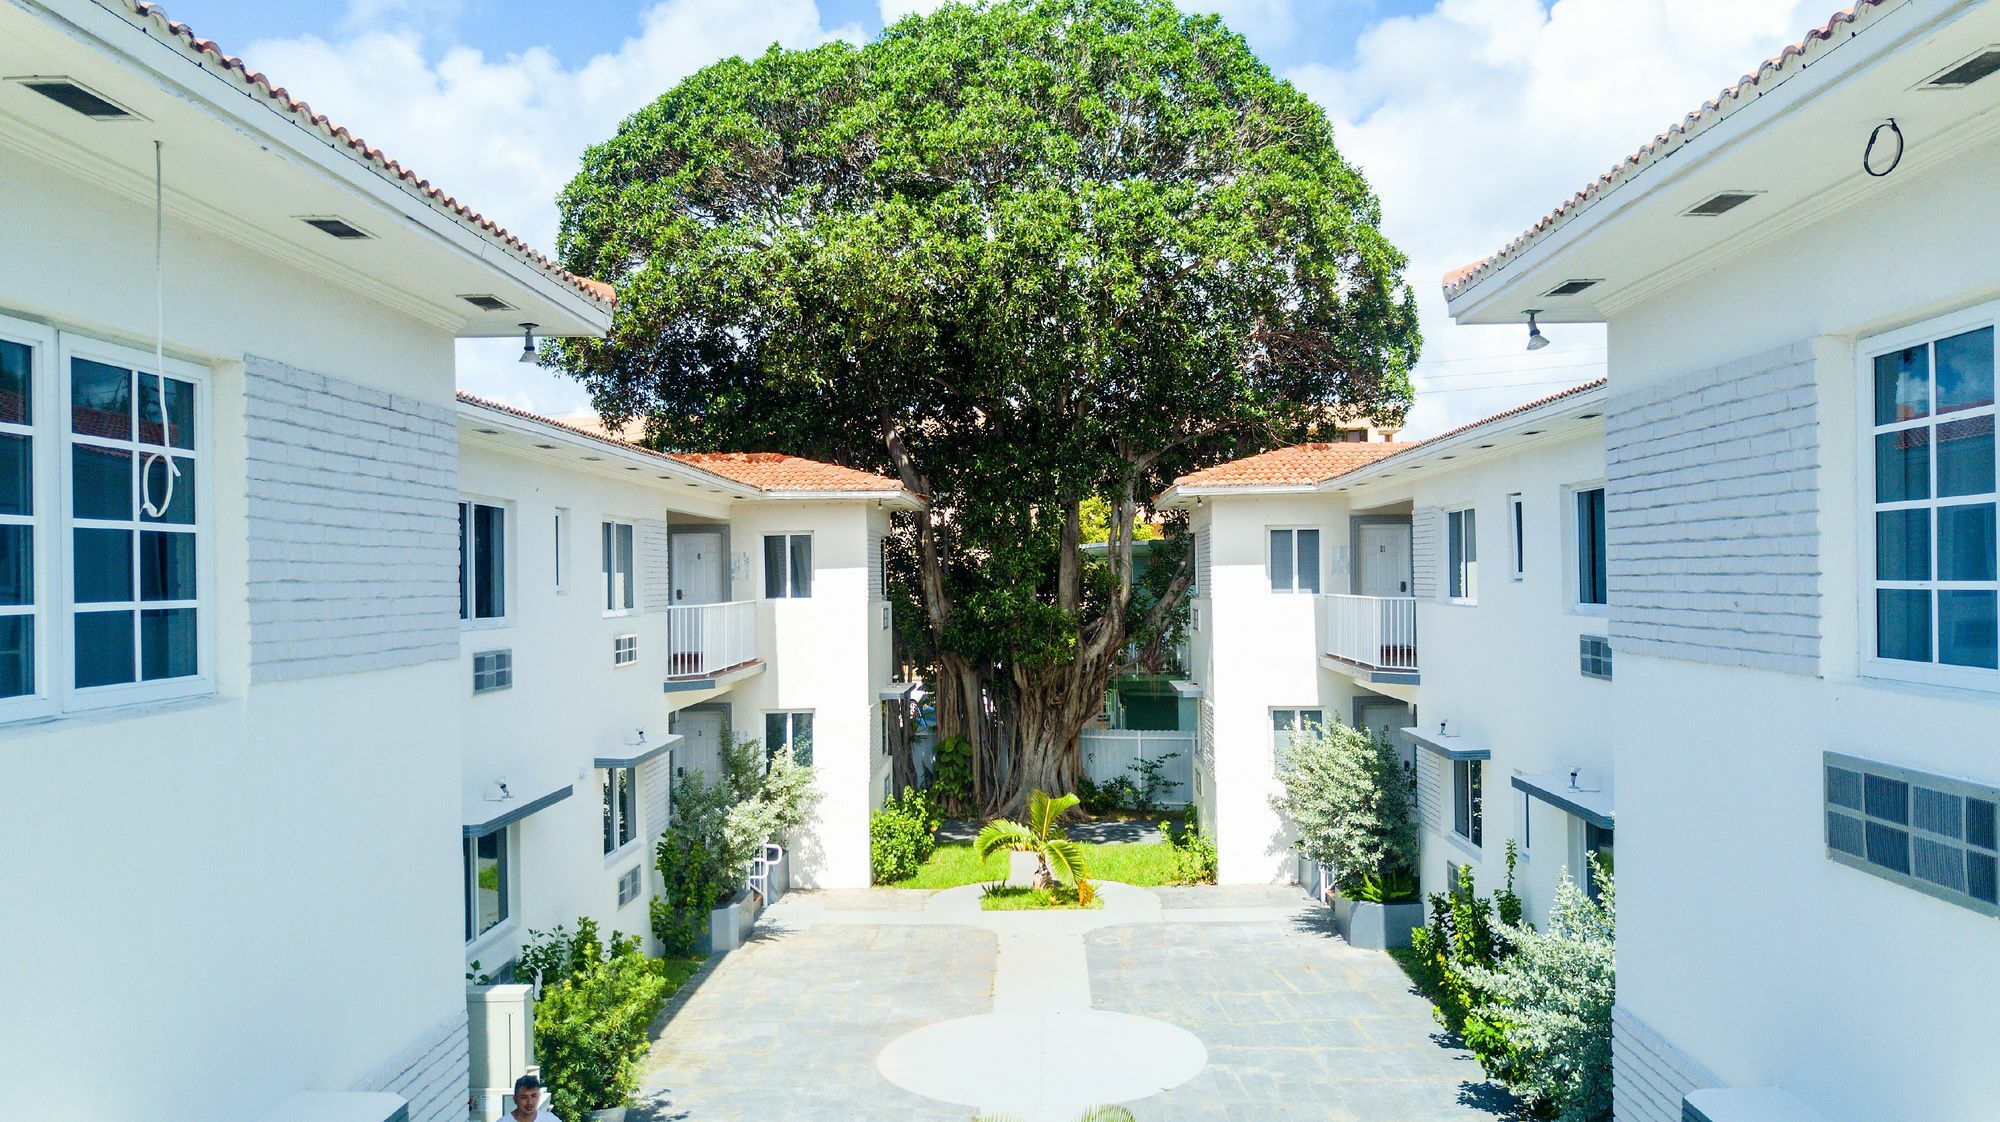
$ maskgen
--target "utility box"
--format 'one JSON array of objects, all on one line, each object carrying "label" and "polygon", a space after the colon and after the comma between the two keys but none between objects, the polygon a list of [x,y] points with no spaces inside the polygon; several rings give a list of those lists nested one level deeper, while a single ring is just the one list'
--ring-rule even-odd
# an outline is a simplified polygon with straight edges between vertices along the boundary
[{"label": "utility box", "polygon": [[534,987],[527,984],[501,984],[468,987],[467,994],[471,1116],[484,1122],[494,1122],[512,1109],[511,1095],[515,1079],[534,1070],[533,1029]]}]

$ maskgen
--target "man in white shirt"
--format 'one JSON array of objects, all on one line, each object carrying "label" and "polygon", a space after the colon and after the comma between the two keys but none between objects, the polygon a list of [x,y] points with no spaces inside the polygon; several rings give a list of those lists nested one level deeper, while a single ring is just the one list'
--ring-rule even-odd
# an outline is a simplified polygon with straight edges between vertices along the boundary
[{"label": "man in white shirt", "polygon": [[545,1096],[544,1087],[535,1075],[529,1074],[520,1077],[515,1083],[512,1097],[515,1105],[509,1116],[515,1122],[562,1122],[557,1116],[543,1106]]}]

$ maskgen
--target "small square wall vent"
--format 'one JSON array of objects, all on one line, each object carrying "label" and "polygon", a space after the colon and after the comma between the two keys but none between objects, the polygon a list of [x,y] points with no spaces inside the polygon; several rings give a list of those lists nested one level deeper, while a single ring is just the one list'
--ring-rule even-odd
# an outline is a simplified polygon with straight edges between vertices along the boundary
[{"label": "small square wall vent", "polygon": [[1939,89],[1961,89],[2000,71],[2000,47],[1989,47],[1972,56],[1957,63],[1924,83],[1922,88]]},{"label": "small square wall vent", "polygon": [[503,311],[514,310],[513,306],[495,296],[488,294],[470,294],[459,297],[481,310],[490,311]]},{"label": "small square wall vent", "polygon": [[370,239],[371,235],[339,217],[309,216],[301,219],[305,223],[333,237],[344,240],[353,240]]},{"label": "small square wall vent", "polygon": [[137,114],[68,77],[56,76],[33,76],[12,79],[23,86],[84,116],[101,121],[137,119]]},{"label": "small square wall vent", "polygon": [[1544,296],[1568,296],[1578,294],[1600,283],[1599,279],[1570,279],[1546,292]]},{"label": "small square wall vent", "polygon": [[1709,217],[1722,215],[1754,199],[1759,192],[1739,191],[1725,191],[1711,197],[1684,212],[1688,216]]}]

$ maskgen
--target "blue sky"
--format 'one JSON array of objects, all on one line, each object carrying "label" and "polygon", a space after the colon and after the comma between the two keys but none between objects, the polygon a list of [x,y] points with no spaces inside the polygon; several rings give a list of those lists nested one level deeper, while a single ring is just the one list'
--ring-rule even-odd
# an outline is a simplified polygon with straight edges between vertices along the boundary
[{"label": "blue sky", "polygon": [[[1217,11],[1270,65],[1325,108],[1344,154],[1362,168],[1382,200],[1386,233],[1407,253],[1426,338],[1410,435],[1439,431],[1599,375],[1605,354],[1602,330],[1574,325],[1548,329],[1555,345],[1529,355],[1519,328],[1456,328],[1445,315],[1438,281],[1444,271],[1492,252],[1590,180],[1828,15],[1837,0],[1177,0],[1186,10]],[[729,55],[873,36],[890,19],[940,0],[352,0],[305,4],[249,0],[167,0],[168,11],[354,132],[542,249],[553,249],[556,195],[586,146],[609,135],[623,117],[704,64]],[[584,411],[588,401],[574,383],[514,362],[509,343],[486,341],[459,345],[461,387],[556,416]]]}]

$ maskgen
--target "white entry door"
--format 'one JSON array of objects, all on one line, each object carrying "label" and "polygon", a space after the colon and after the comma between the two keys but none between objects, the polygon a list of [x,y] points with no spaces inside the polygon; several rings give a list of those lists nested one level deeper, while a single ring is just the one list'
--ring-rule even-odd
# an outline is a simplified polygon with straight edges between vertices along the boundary
[{"label": "white entry door", "polygon": [[1406,524],[1362,523],[1358,529],[1359,569],[1358,594],[1381,597],[1402,597],[1410,595],[1412,572],[1411,527]]},{"label": "white entry door", "polygon": [[684,738],[672,751],[676,780],[699,773],[706,782],[713,782],[720,773],[720,756],[725,728],[725,716],[722,711],[710,709],[688,709],[671,714],[670,729]]},{"label": "white entry door", "polygon": [[679,605],[718,603],[723,596],[723,536],[718,532],[677,533],[672,537],[671,570],[674,604]]}]

